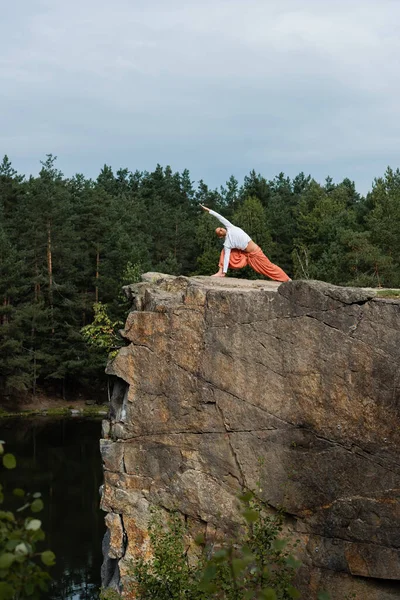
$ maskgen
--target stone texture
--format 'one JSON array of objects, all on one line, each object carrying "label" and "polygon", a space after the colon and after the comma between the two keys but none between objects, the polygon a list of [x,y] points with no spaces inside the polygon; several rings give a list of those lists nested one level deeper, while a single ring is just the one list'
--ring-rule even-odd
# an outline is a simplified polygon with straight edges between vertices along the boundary
[{"label": "stone texture", "polygon": [[123,557],[125,553],[125,547],[124,530],[122,520],[120,515],[111,512],[106,515],[105,519],[105,523],[110,532],[110,536],[108,552],[108,556],[113,559],[118,559]]},{"label": "stone texture", "polygon": [[237,492],[242,487],[261,488],[260,495],[274,508],[283,504],[288,515],[287,532],[301,540],[300,552],[303,563],[298,582],[307,598],[314,599],[321,586],[332,591],[333,600],[355,592],[361,600],[383,600],[400,597],[400,434],[399,411],[400,389],[400,300],[377,298],[375,290],[337,287],[318,281],[269,282],[201,277],[189,278],[147,273],[140,284],[124,288],[134,305],[122,332],[128,343],[107,368],[115,381],[110,422],[104,426],[101,447],[105,473],[102,506],[109,514],[110,557],[118,558],[122,583],[128,572],[126,566],[135,555],[148,553],[147,527],[151,505],[178,510],[201,531],[230,531],[238,521]]}]

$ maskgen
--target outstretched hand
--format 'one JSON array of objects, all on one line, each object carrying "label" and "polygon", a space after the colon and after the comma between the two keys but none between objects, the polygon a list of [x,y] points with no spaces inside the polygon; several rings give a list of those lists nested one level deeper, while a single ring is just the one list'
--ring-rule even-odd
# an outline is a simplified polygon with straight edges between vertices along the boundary
[{"label": "outstretched hand", "polygon": [[200,203],[200,207],[207,212],[211,211],[210,210],[210,209],[205,206],[201,204]]}]

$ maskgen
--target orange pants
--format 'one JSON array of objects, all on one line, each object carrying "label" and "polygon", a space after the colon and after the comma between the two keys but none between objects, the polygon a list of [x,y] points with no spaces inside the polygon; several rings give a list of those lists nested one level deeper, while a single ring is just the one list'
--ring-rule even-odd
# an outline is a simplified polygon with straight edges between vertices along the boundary
[{"label": "orange pants", "polygon": [[[289,281],[290,279],[286,273],[279,267],[271,262],[258,246],[257,250],[247,253],[238,249],[232,249],[230,254],[229,267],[235,269],[239,269],[248,265],[254,269],[255,271],[268,277],[274,280],[282,282]],[[224,260],[224,249],[223,249],[220,256],[219,267],[222,268]]]}]

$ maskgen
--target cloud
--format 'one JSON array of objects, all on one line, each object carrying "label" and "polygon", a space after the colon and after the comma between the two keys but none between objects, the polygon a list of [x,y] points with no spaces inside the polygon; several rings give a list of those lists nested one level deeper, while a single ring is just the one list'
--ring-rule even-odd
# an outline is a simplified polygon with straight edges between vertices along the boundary
[{"label": "cloud", "polygon": [[400,90],[398,67],[400,44],[396,26],[400,17],[400,4],[395,0],[351,0],[328,3],[317,0],[211,0],[147,0],[113,0],[70,0],[69,4],[47,0],[23,0],[11,6],[0,25],[0,75],[3,91],[0,101],[2,120],[0,144],[15,164],[37,172],[38,161],[47,151],[58,155],[63,171],[80,171],[94,176],[105,160],[117,167],[152,169],[158,161],[180,170],[188,165],[194,177],[221,184],[232,173],[241,176],[253,167],[271,177],[281,170],[293,175],[302,170],[320,178],[330,173],[336,180],[349,175],[365,190],[386,164],[399,165],[400,113],[397,100]]}]

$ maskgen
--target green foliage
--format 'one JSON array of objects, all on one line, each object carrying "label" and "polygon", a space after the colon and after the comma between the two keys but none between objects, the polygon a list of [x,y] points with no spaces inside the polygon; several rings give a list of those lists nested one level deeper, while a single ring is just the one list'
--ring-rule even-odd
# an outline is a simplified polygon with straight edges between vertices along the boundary
[{"label": "green foliage", "polygon": [[132,574],[135,582],[133,585],[135,592],[141,600],[160,600],[188,598],[194,599],[207,597],[199,591],[198,575],[202,565],[202,558],[196,566],[190,565],[187,551],[188,547],[185,538],[187,531],[184,521],[178,513],[173,513],[169,516],[166,528],[164,527],[161,513],[155,511],[149,527],[149,533],[153,557],[151,561],[138,560],[134,565]]},{"label": "green foliage", "polygon": [[[21,498],[23,504],[14,513],[10,510],[0,510],[0,599],[5,600],[39,599],[48,588],[48,584],[51,579],[47,571],[42,566],[49,567],[55,564],[55,556],[52,551],[46,550],[41,552],[37,550],[37,545],[45,539],[40,520],[28,513],[39,513],[44,507],[39,493],[30,494],[19,488],[13,490],[14,498]],[[11,453],[4,454],[3,442],[0,442],[0,454],[3,454],[2,461],[4,468],[11,469],[16,467],[16,459]],[[3,487],[0,483],[0,505],[5,502]]]},{"label": "green foliage", "polygon": [[311,181],[299,200],[297,211],[297,233],[294,243],[293,257],[296,276],[302,278],[320,279],[337,284],[345,285],[351,277],[349,253],[350,248],[346,246],[345,239],[349,232],[356,236],[358,226],[353,204],[349,205],[347,184],[326,189],[314,181]]},{"label": "green foliage", "polygon": [[100,591],[99,600],[122,600],[120,594],[116,591],[114,589],[108,588],[102,588]]},{"label": "green foliage", "polygon": [[170,253],[169,253],[165,260],[159,262],[156,266],[156,271],[168,274],[175,275],[179,275],[181,271],[181,266],[178,262],[177,257]]},{"label": "green foliage", "polygon": [[204,250],[202,254],[198,257],[197,262],[197,268],[194,274],[199,275],[211,275],[217,272],[218,270],[219,261],[221,252],[221,248],[209,248]]},{"label": "green foliage", "polygon": [[244,600],[256,598],[268,598],[276,600],[288,600],[299,597],[299,593],[292,584],[295,573],[300,564],[292,555],[287,540],[281,537],[283,524],[282,514],[269,515],[265,505],[250,492],[242,495],[241,500],[244,506],[243,515],[246,522],[246,531],[239,544],[234,543],[215,553],[207,563],[201,582],[201,589],[213,594],[214,598],[225,598],[235,600]]},{"label": "green foliage", "polygon": [[94,315],[94,319],[92,323],[82,328],[81,331],[83,337],[86,343],[92,348],[103,353],[106,358],[109,355],[111,351],[121,346],[121,339],[116,330],[123,325],[121,321],[112,321],[108,315],[107,310],[107,306],[102,304],[101,301],[93,305]]},{"label": "green foliage", "polygon": [[296,571],[300,564],[291,554],[286,540],[281,537],[283,520],[280,514],[270,516],[264,504],[251,493],[247,493],[242,496],[244,527],[233,542],[214,548],[213,540],[206,540],[200,535],[196,541],[198,545],[195,551],[190,547],[189,532],[182,515],[172,512],[165,523],[160,512],[155,512],[149,526],[149,533],[153,558],[148,561],[140,559],[133,564],[131,575],[131,588],[140,600],[178,600],[182,599],[203,600],[214,598],[233,600],[267,599],[276,600],[289,600],[300,596],[291,583]]},{"label": "green foliage", "polygon": [[388,289],[384,290],[379,290],[377,293],[377,297],[390,298],[400,298],[400,290],[395,290]]},{"label": "green foliage", "polygon": [[235,212],[233,218],[234,223],[244,229],[248,234],[267,254],[271,254],[272,240],[270,231],[268,230],[265,210],[259,199],[253,196],[248,196],[241,205]]},{"label": "green foliage", "polygon": [[8,469],[14,469],[16,466],[16,460],[14,456],[12,454],[8,453],[2,457],[3,466]]},{"label": "green foliage", "polygon": [[141,276],[143,272],[141,264],[139,263],[132,264],[129,260],[122,275],[122,285],[127,285],[139,282],[141,280]]},{"label": "green foliage", "polygon": [[388,168],[383,178],[376,179],[371,193],[367,196],[367,201],[371,206],[371,210],[365,219],[367,227],[371,235],[371,241],[381,252],[383,256],[388,257],[393,260],[386,272],[381,273],[380,280],[381,285],[388,287],[400,287],[400,265],[399,261],[400,251],[400,233],[398,225],[400,218],[400,169],[393,170]]}]

